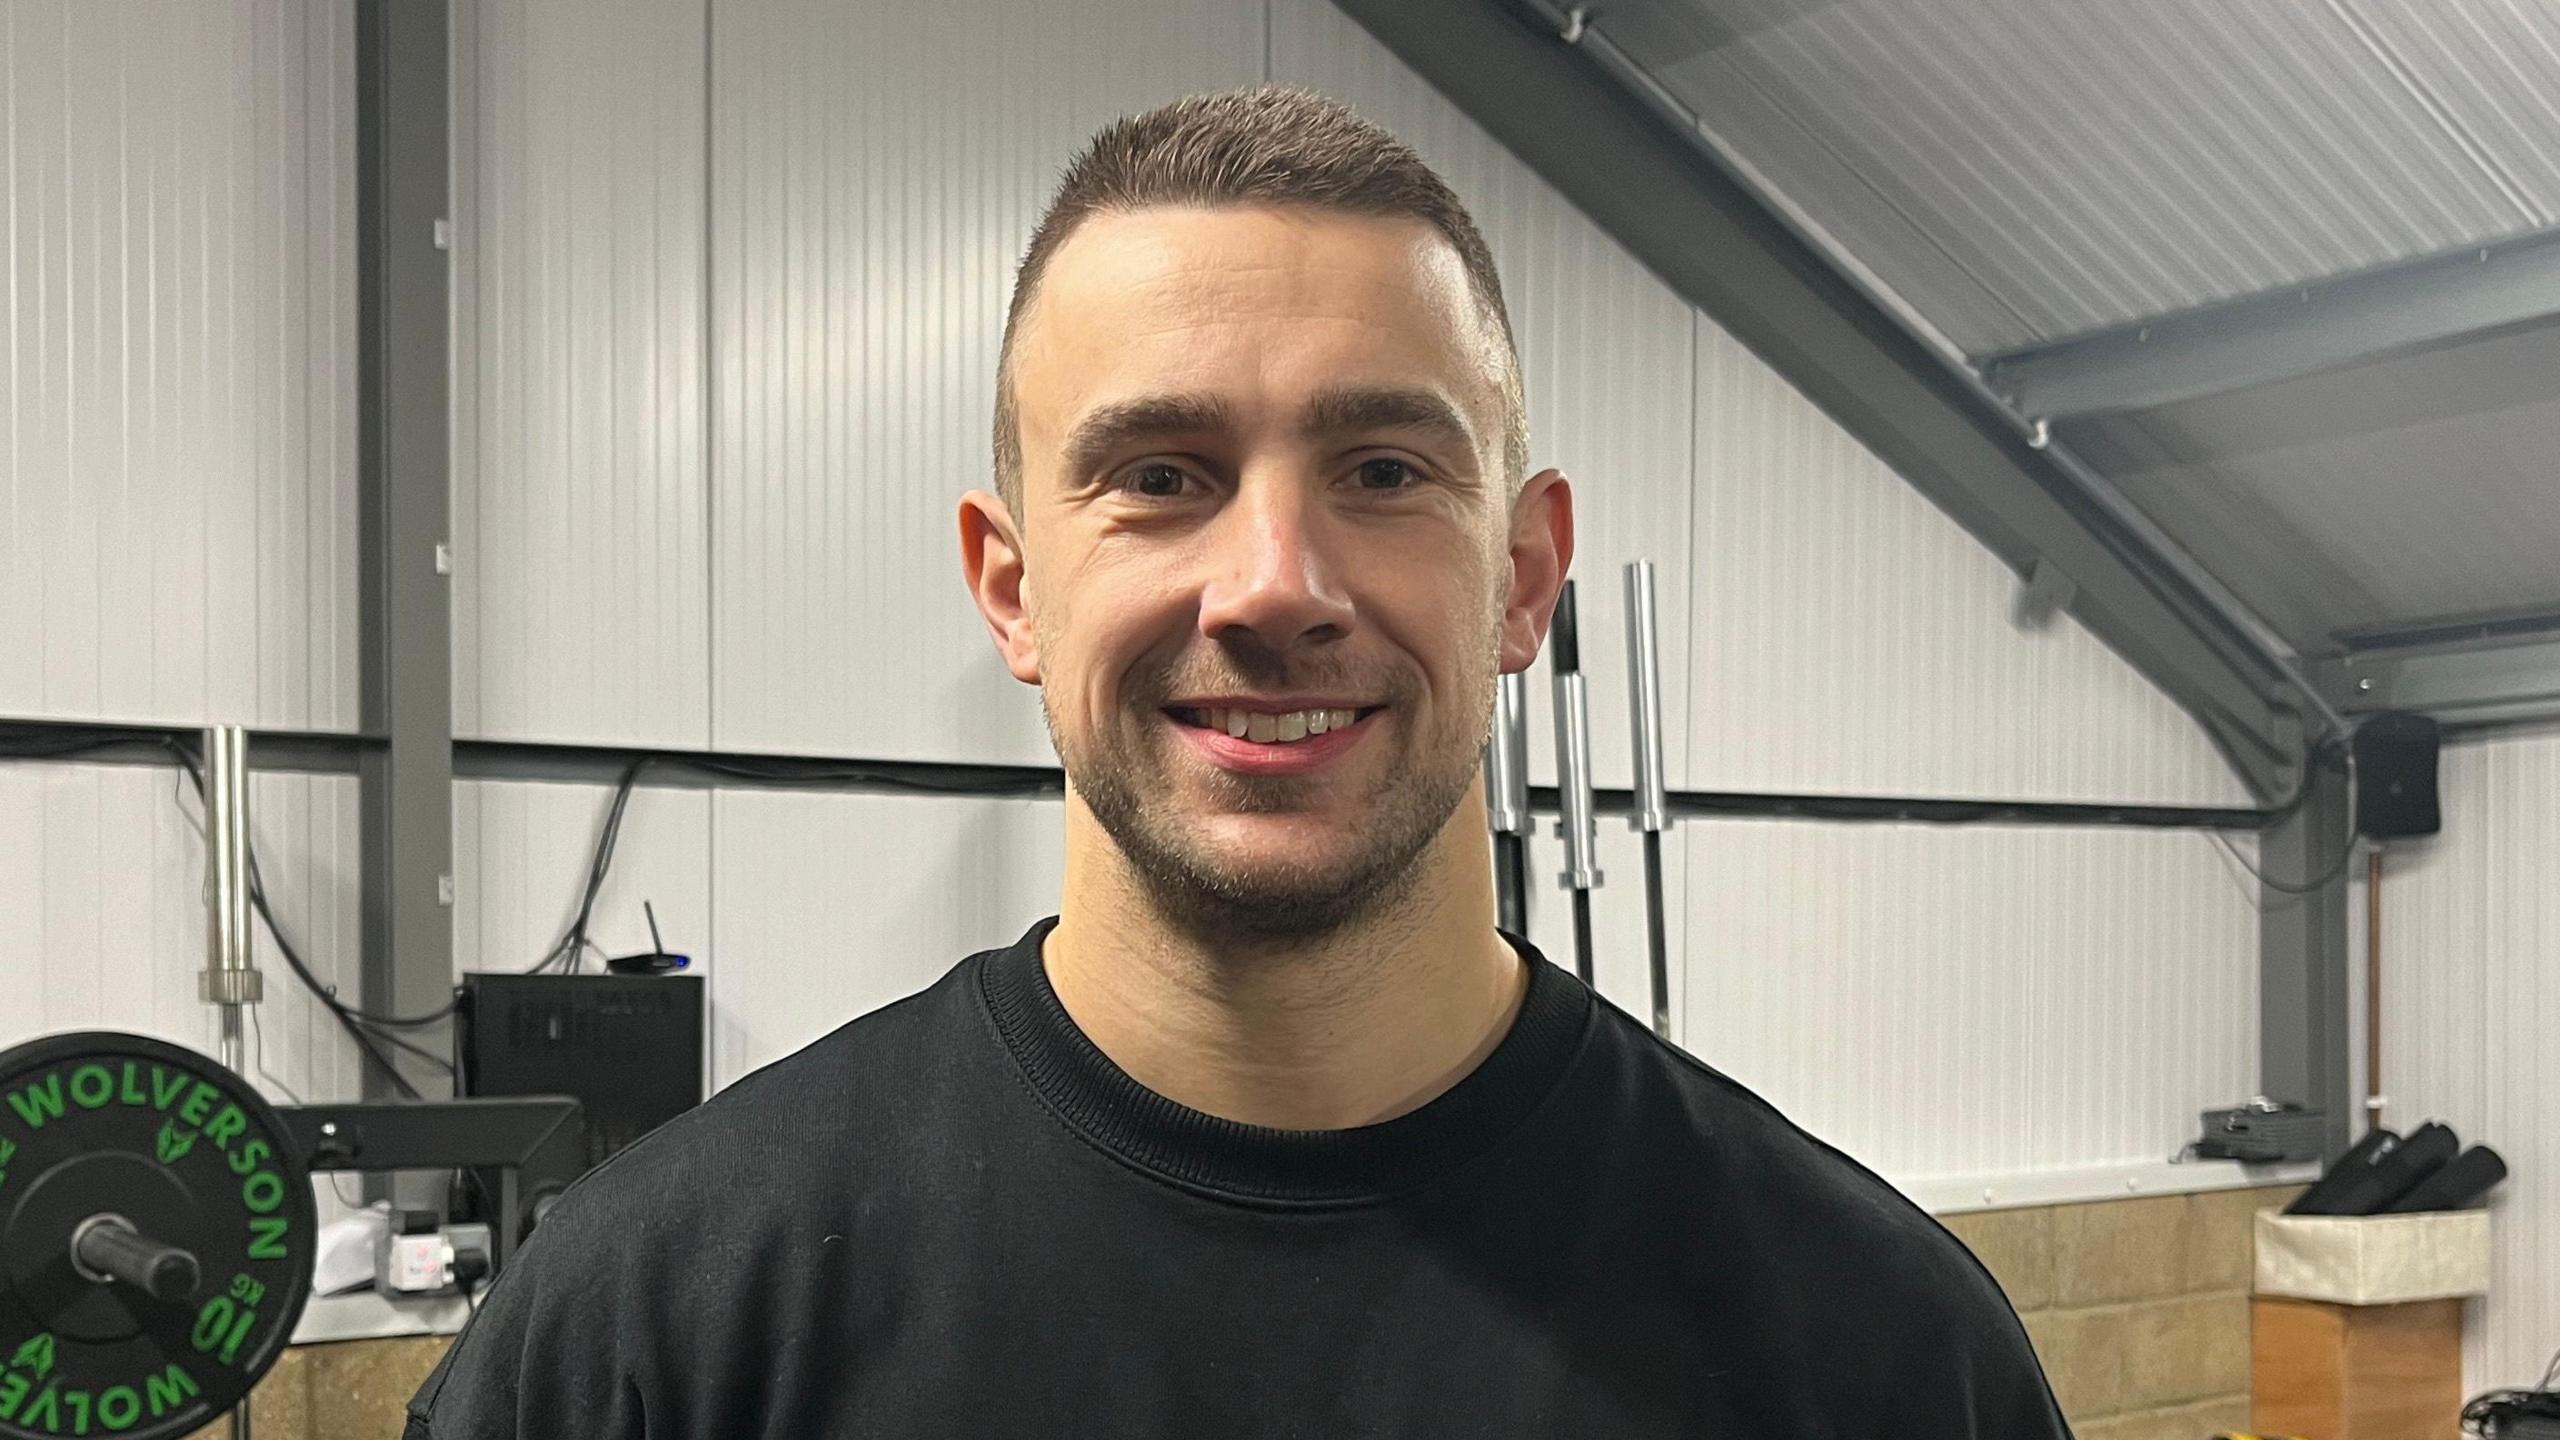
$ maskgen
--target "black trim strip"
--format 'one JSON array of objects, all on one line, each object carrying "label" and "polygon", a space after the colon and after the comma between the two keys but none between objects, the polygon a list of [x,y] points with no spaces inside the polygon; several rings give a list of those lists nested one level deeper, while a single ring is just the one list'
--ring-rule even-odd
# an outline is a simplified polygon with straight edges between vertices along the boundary
[{"label": "black trim strip", "polygon": [[[635,761],[650,761],[638,783],[688,788],[816,789],[854,793],[940,792],[979,795],[1063,795],[1064,773],[1055,766],[998,765],[485,740],[455,740],[453,751],[456,778],[615,784]],[[2271,810],[2235,807],[1730,791],[1671,790],[1667,797],[1672,814],[1692,818],[1789,818],[1860,822],[2258,830],[2277,818]],[[112,725],[50,720],[0,720],[0,759],[164,763],[168,740],[195,750],[201,733],[194,728]],[[348,774],[379,740],[347,733],[252,731],[249,751],[255,768]],[[1629,790],[1595,790],[1595,809],[1610,816],[1634,813]],[[1531,787],[1531,808],[1552,815],[1560,810],[1554,787]]]},{"label": "black trim strip", "polygon": [[[2139,828],[2259,830],[2276,818],[2273,811],[2245,808],[1920,797],[1864,796],[1675,790],[1667,792],[1668,808],[1676,818],[1790,818],[1853,822],[1956,824],[1997,823],[2046,826],[2123,826]],[[1611,815],[1633,815],[1635,808],[1631,791],[1601,789],[1594,792],[1596,810]],[[1531,809],[1558,813],[1557,792],[1551,787],[1531,787]]]},{"label": "black trim strip", "polygon": [[[75,760],[91,763],[168,763],[167,745],[175,742],[192,754],[202,751],[202,727],[136,725],[43,719],[0,719],[0,760]],[[326,774],[356,774],[362,757],[383,748],[379,738],[347,733],[253,730],[248,733],[248,756],[253,769]]]},{"label": "black trim strip", "polygon": [[861,793],[913,793],[920,790],[970,794],[1063,795],[1063,772],[1056,767],[971,764],[739,752],[695,751],[515,741],[457,740],[453,746],[457,778],[616,783],[634,762],[649,761],[639,783],[690,788],[822,789]]}]

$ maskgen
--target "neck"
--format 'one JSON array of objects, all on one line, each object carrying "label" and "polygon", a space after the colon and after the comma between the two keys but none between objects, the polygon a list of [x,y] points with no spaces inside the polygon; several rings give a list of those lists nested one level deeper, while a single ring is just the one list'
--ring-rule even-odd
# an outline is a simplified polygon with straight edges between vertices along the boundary
[{"label": "neck", "polygon": [[1494,928],[1490,845],[1480,790],[1472,789],[1421,857],[1416,884],[1380,913],[1323,939],[1272,946],[1232,944],[1192,935],[1159,913],[1113,842],[1071,792],[1060,924],[1046,938],[1043,959],[1052,987],[1077,1026],[1123,1071],[1157,1094],[1223,1119],[1287,1129],[1337,1129],[1376,1123],[1421,1107],[1471,1072],[1506,1035],[1527,988],[1526,967]]}]

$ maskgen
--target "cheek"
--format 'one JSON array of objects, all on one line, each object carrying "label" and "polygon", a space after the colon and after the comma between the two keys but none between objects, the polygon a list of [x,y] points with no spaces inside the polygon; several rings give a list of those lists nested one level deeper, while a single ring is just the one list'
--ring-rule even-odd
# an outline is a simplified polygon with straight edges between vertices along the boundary
[{"label": "cheek", "polygon": [[1088,564],[1048,586],[1034,617],[1042,642],[1044,683],[1071,706],[1099,718],[1123,705],[1132,671],[1141,671],[1150,654],[1179,647],[1188,632],[1189,607],[1166,566],[1102,562]]},{"label": "cheek", "polygon": [[1482,557],[1442,550],[1439,555],[1419,563],[1411,546],[1377,560],[1371,572],[1378,580],[1365,588],[1363,612],[1392,642],[1419,664],[1436,690],[1468,682],[1487,670],[1498,646],[1503,588],[1489,573]]}]

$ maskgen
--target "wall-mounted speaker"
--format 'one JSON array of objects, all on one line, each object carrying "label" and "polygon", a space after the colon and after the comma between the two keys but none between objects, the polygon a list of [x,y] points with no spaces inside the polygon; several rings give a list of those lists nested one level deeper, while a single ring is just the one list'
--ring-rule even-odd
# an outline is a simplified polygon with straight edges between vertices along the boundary
[{"label": "wall-mounted speaker", "polygon": [[2355,731],[2352,744],[2356,774],[2355,794],[2356,829],[2367,838],[2384,839],[2436,834],[2441,826],[2438,792],[2439,727],[2435,721],[2424,715],[2385,711],[2368,717]]}]

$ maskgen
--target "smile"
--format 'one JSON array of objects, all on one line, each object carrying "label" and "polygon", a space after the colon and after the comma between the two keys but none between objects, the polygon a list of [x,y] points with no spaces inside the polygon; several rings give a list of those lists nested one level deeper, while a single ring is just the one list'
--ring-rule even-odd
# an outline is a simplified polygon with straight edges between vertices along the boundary
[{"label": "smile", "polygon": [[1322,707],[1275,711],[1229,706],[1176,706],[1167,710],[1178,722],[1197,728],[1224,732],[1228,737],[1263,744],[1291,744],[1349,727],[1382,707]]},{"label": "smile", "polygon": [[1309,776],[1328,769],[1361,743],[1375,726],[1369,721],[1386,707],[1297,703],[1295,699],[1262,704],[1207,703],[1166,707],[1176,731],[1209,765],[1239,776],[1270,777]]}]

